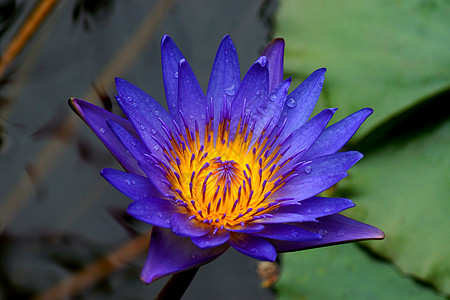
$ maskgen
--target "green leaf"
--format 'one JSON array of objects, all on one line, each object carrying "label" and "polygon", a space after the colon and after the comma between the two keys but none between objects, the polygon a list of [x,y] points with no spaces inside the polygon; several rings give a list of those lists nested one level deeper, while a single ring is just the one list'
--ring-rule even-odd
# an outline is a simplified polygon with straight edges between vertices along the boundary
[{"label": "green leaf", "polygon": [[[368,247],[380,255],[388,258],[398,265],[402,271],[428,282],[444,293],[450,294],[450,200],[450,120],[447,120],[426,131],[421,132],[414,137],[405,137],[405,134],[397,136],[396,140],[387,143],[367,154],[365,158],[352,169],[350,178],[341,182],[338,187],[338,195],[352,198],[356,203],[356,207],[348,211],[347,215],[351,217],[378,227],[386,233],[385,241],[378,243],[367,243]],[[442,105],[433,108],[445,109]]]},{"label": "green leaf", "polygon": [[361,137],[390,118],[423,101],[425,97],[439,92],[450,86],[450,43],[448,21],[450,13],[450,2],[439,0],[404,0],[400,1],[382,0],[377,1],[369,0],[347,1],[319,0],[313,1],[283,0],[280,4],[279,12],[277,17],[275,34],[286,39],[286,58],[285,67],[286,75],[292,75],[297,83],[317,68],[324,67],[328,69],[321,99],[319,106],[339,108],[334,120],[338,120],[364,107],[372,107],[376,112],[358,132],[356,136]]},{"label": "green leaf", "polygon": [[[443,299],[430,289],[417,284],[409,278],[402,276],[386,263],[370,257],[353,244],[308,250],[295,253],[284,254],[282,258],[282,269],[281,278],[276,287],[280,300],[297,299],[306,299],[310,300],[321,299],[415,299]],[[384,241],[377,241],[373,244],[380,244]]]}]

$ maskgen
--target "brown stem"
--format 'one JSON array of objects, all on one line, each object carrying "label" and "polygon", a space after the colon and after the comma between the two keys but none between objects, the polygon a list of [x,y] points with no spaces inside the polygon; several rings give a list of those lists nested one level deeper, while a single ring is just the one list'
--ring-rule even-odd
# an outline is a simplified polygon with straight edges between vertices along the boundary
[{"label": "brown stem", "polygon": [[196,267],[179,273],[173,274],[172,276],[163,288],[155,299],[156,300],[177,300],[181,298],[189,286],[198,271],[199,267]]}]

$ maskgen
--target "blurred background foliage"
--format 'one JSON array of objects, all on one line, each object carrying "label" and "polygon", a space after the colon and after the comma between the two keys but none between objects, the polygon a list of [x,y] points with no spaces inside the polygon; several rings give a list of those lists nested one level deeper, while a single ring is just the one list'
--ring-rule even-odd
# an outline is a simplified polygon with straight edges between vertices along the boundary
[{"label": "blurred background foliage", "polygon": [[444,0],[358,1],[233,0],[223,1],[177,1],[173,0],[131,1],[54,0],[26,1],[5,0],[0,2],[0,203],[0,299],[130,299],[153,298],[165,283],[166,278],[147,286],[139,281],[139,276],[148,243],[149,227],[126,216],[127,199],[105,183],[98,173],[104,167],[120,168],[104,147],[68,108],[66,99],[74,95],[120,114],[114,100],[113,77],[122,77],[138,85],[165,104],[160,67],[159,42],[163,34],[169,34],[185,54],[205,90],[218,44],[225,34],[230,34],[237,47],[243,75],[271,38],[280,36],[286,39],[285,77],[292,76],[294,88],[315,69],[326,67],[328,71],[317,111],[326,107],[339,107],[335,121],[365,106],[376,110],[347,147],[364,152],[365,158],[350,171],[350,175],[327,194],[351,198],[357,205],[347,215],[381,228],[386,234],[385,240],[302,251],[281,256],[281,278],[273,292],[260,287],[255,261],[232,251],[201,269],[183,299],[263,299],[442,299],[450,294],[449,190],[450,184],[450,127],[449,123],[450,49],[450,3]]}]

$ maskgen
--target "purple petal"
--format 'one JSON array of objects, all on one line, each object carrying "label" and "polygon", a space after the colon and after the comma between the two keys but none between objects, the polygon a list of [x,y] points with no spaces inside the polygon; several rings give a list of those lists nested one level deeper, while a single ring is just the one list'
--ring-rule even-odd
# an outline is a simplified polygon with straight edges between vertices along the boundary
[{"label": "purple petal", "polygon": [[171,227],[171,216],[184,210],[176,204],[173,201],[159,198],[147,198],[140,201],[133,202],[128,206],[127,213],[137,219],[147,223],[153,225],[160,227],[169,228]]},{"label": "purple petal", "polygon": [[171,228],[174,233],[181,236],[192,237],[197,237],[202,236],[212,231],[212,226],[208,224],[205,224],[194,219],[190,219],[188,214],[179,213],[175,214],[171,217]]},{"label": "purple petal", "polygon": [[272,213],[272,210],[270,213],[272,216],[269,218],[264,218],[258,219],[252,222],[253,223],[264,224],[264,225],[269,224],[288,223],[301,222],[315,222],[316,220],[313,216],[294,213]]},{"label": "purple petal", "polygon": [[363,156],[362,154],[356,151],[349,151],[345,152],[340,152],[329,155],[316,158],[312,159],[311,163],[307,164],[300,170],[298,170],[298,176],[287,184],[295,184],[307,178],[324,175],[332,173],[345,172],[349,169],[360,160]]},{"label": "purple petal", "polygon": [[322,236],[320,234],[311,232],[303,229],[297,226],[285,224],[266,224],[265,229],[260,232],[251,235],[260,237],[274,239],[276,240],[301,242],[312,241],[317,241],[322,239]]},{"label": "purple petal", "polygon": [[[224,99],[227,99],[228,103],[232,103],[234,96],[240,85],[240,71],[239,62],[236,50],[230,36],[226,35],[222,40],[217,52],[210,76],[207,93],[207,102],[212,100],[214,104],[214,119],[219,120]],[[216,133],[219,125],[217,120],[214,124]]]},{"label": "purple petal", "polygon": [[264,225],[258,224],[244,224],[244,226],[238,225],[231,227],[227,227],[226,229],[234,232],[247,233],[251,233],[258,232],[264,229]]},{"label": "purple petal", "polygon": [[315,196],[320,193],[329,188],[347,176],[347,172],[341,172],[337,173],[330,173],[330,174],[312,177],[308,177],[294,183],[293,182],[296,178],[292,180],[273,194],[272,198],[286,198],[284,197],[293,198],[299,201]]},{"label": "purple petal", "polygon": [[[233,100],[231,107],[232,120],[235,124],[230,131],[233,132],[233,127],[236,128],[238,122],[244,109],[251,106],[255,103],[268,96],[268,84],[269,76],[267,62],[267,57],[262,56],[252,65],[246,74]],[[243,106],[245,102],[246,107]]]},{"label": "purple petal", "polygon": [[271,91],[281,83],[283,79],[284,59],[284,52],[285,44],[284,39],[280,38],[276,38],[269,43],[265,48],[261,56],[266,56],[268,60],[269,66],[269,91]]},{"label": "purple petal", "polygon": [[148,149],[143,143],[132,136],[121,126],[117,123],[109,119],[107,121],[108,125],[117,137],[138,162],[138,164],[147,176],[147,180],[151,182],[162,194],[168,193],[168,187],[162,183],[166,179],[161,170],[155,167],[155,162],[151,159],[149,154],[151,153]]},{"label": "purple petal", "polygon": [[179,121],[179,116],[178,109],[179,111],[178,94],[178,69],[179,61],[184,57],[183,55],[174,42],[168,35],[164,35],[161,41],[161,58],[163,78],[166,98],[166,100],[170,114],[174,120]]},{"label": "purple petal", "polygon": [[327,216],[319,219],[319,222],[315,223],[313,222],[299,223],[298,226],[304,229],[312,232],[316,232],[322,235],[323,239],[319,241],[301,242],[285,242],[274,240],[269,240],[278,252],[287,252],[319,247],[361,240],[374,239],[384,239],[384,233],[380,230],[372,226],[354,220],[338,214]]},{"label": "purple petal", "polygon": [[355,205],[351,200],[343,198],[311,197],[313,198],[306,199],[300,202],[300,205],[292,205],[282,206],[269,212],[275,216],[280,213],[283,214],[289,213],[290,214],[297,214],[309,218],[309,220],[303,220],[306,221],[313,221],[317,218],[329,215],[338,213],[342,211],[355,206]]},{"label": "purple petal", "polygon": [[163,197],[159,190],[148,178],[130,173],[108,168],[106,168],[101,171],[101,175],[112,185],[121,192],[132,200],[136,201],[144,199],[151,197]]},{"label": "purple petal", "polygon": [[222,254],[228,249],[229,245],[225,244],[218,247],[203,250],[194,245],[190,238],[177,236],[167,229],[157,227],[153,227],[147,259],[141,273],[141,279],[146,283],[150,283],[157,279],[170,274],[179,272],[208,263]]},{"label": "purple petal", "polygon": [[206,249],[219,246],[227,242],[230,236],[230,232],[227,230],[219,230],[214,234],[213,232],[209,232],[208,234],[201,236],[192,238],[192,242],[200,248],[202,249]]},{"label": "purple petal", "polygon": [[160,134],[161,126],[160,118],[172,131],[174,130],[171,116],[160,104],[146,93],[127,81],[120,78],[116,78],[116,88],[119,95],[116,99],[118,103],[139,134],[142,140],[148,148],[156,155],[162,158],[163,156],[162,151],[156,143],[153,137],[159,140],[163,140],[163,136]]},{"label": "purple petal", "polygon": [[[334,114],[337,109],[325,109],[294,131],[283,144],[279,151],[281,153],[285,152],[283,156],[287,158],[291,157],[299,152],[306,152],[317,139],[321,134],[328,123]],[[300,154],[280,169],[273,177],[275,178],[284,173],[302,158],[304,156]]]},{"label": "purple petal", "polygon": [[255,127],[253,131],[252,139],[251,144],[257,139],[264,128],[269,121],[272,124],[277,124],[289,87],[291,83],[291,78],[288,78],[275,88],[267,98],[262,99],[254,104],[248,108],[252,110],[250,118],[251,122],[255,122]]},{"label": "purple petal", "polygon": [[335,153],[345,145],[355,133],[362,123],[372,114],[373,110],[369,108],[365,108],[357,112],[326,128],[321,135],[304,156],[304,159],[310,159],[316,157]]},{"label": "purple petal", "polygon": [[316,104],[321,92],[325,76],[326,69],[322,68],[315,71],[307,78],[292,92],[288,96],[282,114],[283,117],[279,119],[279,125],[283,124],[284,120],[287,118],[286,125],[280,137],[282,139],[297,128],[305,123],[310,116]]},{"label": "purple petal", "polygon": [[277,255],[275,249],[269,242],[262,238],[258,237],[254,237],[246,234],[236,233],[232,233],[228,242],[230,245],[238,251],[244,254],[259,260],[270,261],[275,261]]},{"label": "purple petal", "polygon": [[197,122],[200,135],[200,141],[203,141],[206,117],[206,102],[205,97],[196,77],[187,61],[183,59],[179,62],[178,76],[178,102],[180,106],[179,109],[182,111],[192,133],[195,127],[195,122]]},{"label": "purple petal", "polygon": [[69,101],[69,105],[74,111],[94,132],[97,136],[105,145],[124,168],[129,172],[142,175],[144,174],[134,158],[130,157],[127,153],[127,149],[125,147],[116,137],[107,125],[106,120],[111,119],[123,126],[130,134],[137,138],[137,135],[133,127],[129,121],[118,116],[101,108],[79,99],[71,98]]}]

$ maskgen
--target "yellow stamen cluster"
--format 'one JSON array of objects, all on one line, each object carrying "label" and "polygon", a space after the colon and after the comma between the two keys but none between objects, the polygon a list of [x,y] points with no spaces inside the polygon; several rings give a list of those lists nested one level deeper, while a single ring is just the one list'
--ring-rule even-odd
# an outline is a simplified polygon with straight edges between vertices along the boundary
[{"label": "yellow stamen cluster", "polygon": [[280,175],[276,174],[287,162],[287,160],[277,165],[282,157],[279,146],[271,148],[278,135],[269,139],[270,135],[266,132],[268,125],[250,147],[253,131],[249,126],[248,118],[242,118],[237,126],[234,136],[230,136],[231,118],[223,117],[218,127],[216,138],[212,122],[206,122],[203,141],[200,140],[200,134],[198,130],[193,134],[185,121],[185,134],[178,129],[176,133],[168,132],[170,148],[164,150],[170,166],[164,164],[167,179],[171,186],[172,196],[180,206],[184,206],[191,218],[221,229],[234,227],[265,216],[271,210],[277,207],[279,203],[270,196],[284,184],[284,179],[291,174]]}]

